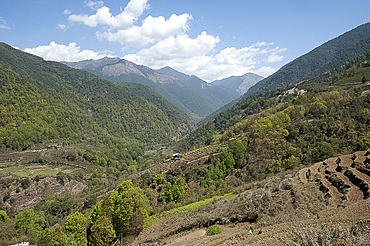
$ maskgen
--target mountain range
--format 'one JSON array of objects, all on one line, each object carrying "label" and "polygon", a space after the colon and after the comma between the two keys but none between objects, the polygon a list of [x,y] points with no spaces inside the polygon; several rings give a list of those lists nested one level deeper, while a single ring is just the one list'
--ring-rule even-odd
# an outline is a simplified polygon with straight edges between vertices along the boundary
[{"label": "mountain range", "polygon": [[115,58],[103,58],[99,60],[88,60],[77,62],[64,62],[69,66],[77,69],[81,69],[116,82],[129,82],[141,84],[152,88],[165,98],[183,111],[196,121],[205,117],[216,110],[239,97],[243,90],[247,86],[255,83],[259,78],[258,74],[254,76],[250,74],[240,77],[235,77],[235,80],[239,79],[237,88],[233,85],[229,85],[228,81],[218,83],[209,83],[193,75],[191,76],[185,74],[177,71],[169,67],[165,67],[158,70],[153,70],[145,66],[138,65],[123,59]]}]

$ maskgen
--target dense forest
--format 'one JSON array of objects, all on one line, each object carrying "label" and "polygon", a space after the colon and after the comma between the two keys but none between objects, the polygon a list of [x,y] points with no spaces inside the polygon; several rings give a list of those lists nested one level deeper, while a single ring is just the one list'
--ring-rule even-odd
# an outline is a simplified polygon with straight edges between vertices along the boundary
[{"label": "dense forest", "polygon": [[[1,96],[2,104],[1,117],[3,129],[6,129],[1,137],[3,146],[27,149],[31,144],[40,142],[44,140],[64,138],[71,140],[83,140],[88,132],[106,132],[114,136],[136,141],[145,145],[169,141],[192,129],[192,124],[189,118],[180,110],[176,108],[149,88],[134,84],[124,83],[117,84],[85,72],[70,68],[59,63],[45,61],[40,58],[24,53],[5,44],[1,44],[0,49],[1,54],[0,58],[2,78]],[[22,130],[14,132],[14,128]],[[97,131],[96,126],[102,128]]]}]

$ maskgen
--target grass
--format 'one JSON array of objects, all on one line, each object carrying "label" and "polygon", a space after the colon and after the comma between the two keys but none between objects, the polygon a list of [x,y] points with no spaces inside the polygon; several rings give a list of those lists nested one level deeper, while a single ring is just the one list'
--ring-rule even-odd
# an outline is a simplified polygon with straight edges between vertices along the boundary
[{"label": "grass", "polygon": [[30,173],[30,171],[26,168],[12,167],[8,167],[10,168],[4,168],[4,169],[0,171],[0,173],[11,173],[18,176],[28,176]]},{"label": "grass", "polygon": [[0,165],[7,165],[14,164],[14,162],[3,162],[5,163],[0,163]]},{"label": "grass", "polygon": [[193,211],[213,201],[221,199],[226,199],[231,197],[235,195],[234,193],[229,193],[222,196],[217,196],[207,199],[197,202],[180,207],[172,209],[168,211],[165,211],[159,214],[155,214],[151,216],[150,216],[144,220],[144,229],[149,227],[153,224],[154,224],[156,220],[161,218],[166,215],[175,215],[181,213]]},{"label": "grass", "polygon": [[58,172],[58,170],[50,169],[44,169],[42,170],[33,171],[35,172],[32,174],[37,175],[43,175],[47,176],[56,175]]}]

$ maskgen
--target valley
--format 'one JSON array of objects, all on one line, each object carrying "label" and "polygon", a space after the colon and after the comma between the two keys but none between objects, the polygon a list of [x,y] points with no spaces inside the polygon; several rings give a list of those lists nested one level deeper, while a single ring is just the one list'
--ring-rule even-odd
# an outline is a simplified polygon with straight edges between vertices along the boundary
[{"label": "valley", "polygon": [[293,245],[368,245],[370,241],[370,55],[370,24],[367,23],[328,42],[291,62],[267,78],[246,74],[208,83],[195,76],[186,75],[168,67],[156,70],[118,58],[106,58],[64,64],[45,60],[0,42],[0,246],[26,242],[35,245],[92,245]]}]

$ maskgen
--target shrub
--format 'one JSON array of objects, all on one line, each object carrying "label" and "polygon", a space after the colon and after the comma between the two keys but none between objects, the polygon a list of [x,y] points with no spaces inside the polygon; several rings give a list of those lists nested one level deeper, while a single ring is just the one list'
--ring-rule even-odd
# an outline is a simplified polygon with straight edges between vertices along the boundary
[{"label": "shrub", "polygon": [[221,233],[221,227],[217,225],[211,225],[213,226],[209,226],[207,229],[207,235],[216,235]]}]

